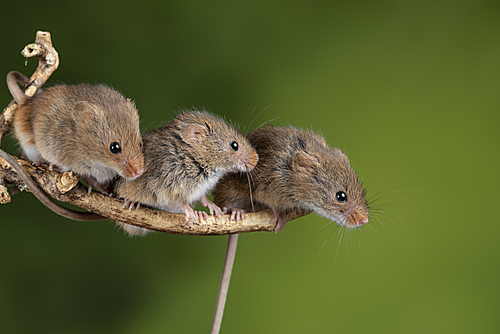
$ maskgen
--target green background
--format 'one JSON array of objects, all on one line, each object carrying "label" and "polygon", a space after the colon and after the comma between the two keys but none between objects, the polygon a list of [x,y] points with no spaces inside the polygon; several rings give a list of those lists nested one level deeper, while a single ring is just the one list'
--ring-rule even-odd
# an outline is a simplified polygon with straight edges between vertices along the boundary
[{"label": "green background", "polygon": [[[244,132],[268,121],[321,131],[331,145],[344,149],[361,178],[367,178],[370,196],[380,197],[384,212],[365,226],[340,237],[333,225],[321,230],[329,221],[314,214],[289,223],[284,233],[254,233],[241,235],[221,333],[500,333],[499,230],[500,6],[498,1],[253,1],[243,2],[160,1],[68,2],[3,1],[0,7],[1,46],[0,76],[14,69],[30,75],[38,62],[31,59],[26,67],[20,51],[35,38],[36,30],[49,31],[62,63],[47,84],[85,82],[110,84],[137,102],[144,131],[170,119],[179,108],[202,107],[233,120]],[[209,333],[228,237],[190,237],[156,233],[143,238],[128,238],[111,221],[84,223],[62,219],[46,209],[29,193],[14,195],[12,203],[0,206],[0,332],[7,333]],[[7,152],[16,153],[15,141],[9,135],[2,143]],[[5,107],[11,99],[5,83],[0,90],[0,99]]]}]

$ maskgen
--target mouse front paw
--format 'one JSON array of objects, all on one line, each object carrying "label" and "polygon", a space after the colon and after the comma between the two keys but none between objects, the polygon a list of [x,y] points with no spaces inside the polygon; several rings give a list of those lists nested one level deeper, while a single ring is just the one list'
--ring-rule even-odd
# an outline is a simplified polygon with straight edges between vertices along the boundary
[{"label": "mouse front paw", "polygon": [[217,205],[212,202],[204,195],[200,200],[200,203],[203,207],[207,207],[209,209],[211,216],[215,211],[216,216],[218,217],[222,215],[223,213],[223,211]]}]

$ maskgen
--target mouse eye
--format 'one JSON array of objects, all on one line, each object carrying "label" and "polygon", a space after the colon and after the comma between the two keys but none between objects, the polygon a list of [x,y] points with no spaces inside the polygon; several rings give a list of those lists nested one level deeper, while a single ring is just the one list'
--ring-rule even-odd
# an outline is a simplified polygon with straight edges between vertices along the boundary
[{"label": "mouse eye", "polygon": [[342,203],[347,201],[347,196],[345,192],[341,191],[340,191],[336,193],[335,197],[337,201]]},{"label": "mouse eye", "polygon": [[238,151],[239,147],[237,142],[235,141],[234,141],[230,144],[231,147],[234,151]]},{"label": "mouse eye", "polygon": [[109,150],[110,148],[111,153],[116,154],[120,153],[121,151],[121,147],[119,143],[117,142],[112,142],[110,145]]}]

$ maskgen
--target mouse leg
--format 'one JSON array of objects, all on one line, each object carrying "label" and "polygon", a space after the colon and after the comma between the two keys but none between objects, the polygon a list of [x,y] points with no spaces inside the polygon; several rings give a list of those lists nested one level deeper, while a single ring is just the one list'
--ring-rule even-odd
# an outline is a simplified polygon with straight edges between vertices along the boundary
[{"label": "mouse leg", "polygon": [[80,178],[84,180],[88,185],[88,194],[90,194],[92,190],[92,187],[96,188],[98,191],[105,195],[109,195],[109,194],[105,189],[103,185],[97,181],[94,177],[90,176],[80,176]]},{"label": "mouse leg", "polygon": [[218,217],[222,215],[223,213],[221,209],[215,204],[209,200],[208,199],[206,196],[207,195],[203,195],[201,199],[199,201],[202,206],[205,207],[209,208],[210,214],[213,215],[214,211],[217,217]]},{"label": "mouse leg", "polygon": [[275,231],[276,234],[279,230],[284,231],[284,227],[286,224],[287,223],[284,217],[283,211],[277,209],[273,209],[274,217],[271,221],[271,225],[272,224],[275,222],[277,222],[277,224],[274,231]]}]

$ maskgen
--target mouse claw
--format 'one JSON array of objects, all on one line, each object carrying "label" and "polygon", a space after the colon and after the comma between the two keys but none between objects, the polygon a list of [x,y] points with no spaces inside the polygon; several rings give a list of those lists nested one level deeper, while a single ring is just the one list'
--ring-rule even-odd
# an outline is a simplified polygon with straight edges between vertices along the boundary
[{"label": "mouse claw", "polygon": [[185,221],[189,223],[189,226],[193,226],[193,224],[198,218],[196,212],[187,204],[183,205],[181,205],[180,208],[185,214]]},{"label": "mouse claw", "polygon": [[136,211],[138,208],[139,210],[140,204],[139,202],[135,202],[130,200],[126,200],[122,207],[123,209],[128,208],[128,211],[131,211],[135,207]]},{"label": "mouse claw", "polygon": [[235,209],[237,208],[230,209],[226,207],[223,207],[222,209],[222,213],[225,214],[230,214],[230,221],[232,221],[236,220],[236,222],[243,221],[245,218],[245,210],[241,209]]},{"label": "mouse claw", "polygon": [[233,208],[231,211],[231,221],[237,220],[236,221],[236,222],[243,221],[245,218],[245,211],[241,209],[237,209]]},{"label": "mouse claw", "polygon": [[194,211],[197,219],[198,220],[201,222],[203,220],[207,220],[208,218],[208,214],[204,211]]},{"label": "mouse claw", "polygon": [[[206,196],[207,195],[203,195],[199,201],[202,206],[208,208],[211,216],[215,211],[216,216],[218,217],[222,215],[223,213],[223,211],[215,204],[209,200],[208,199]],[[207,217],[208,219],[208,214]]]}]

